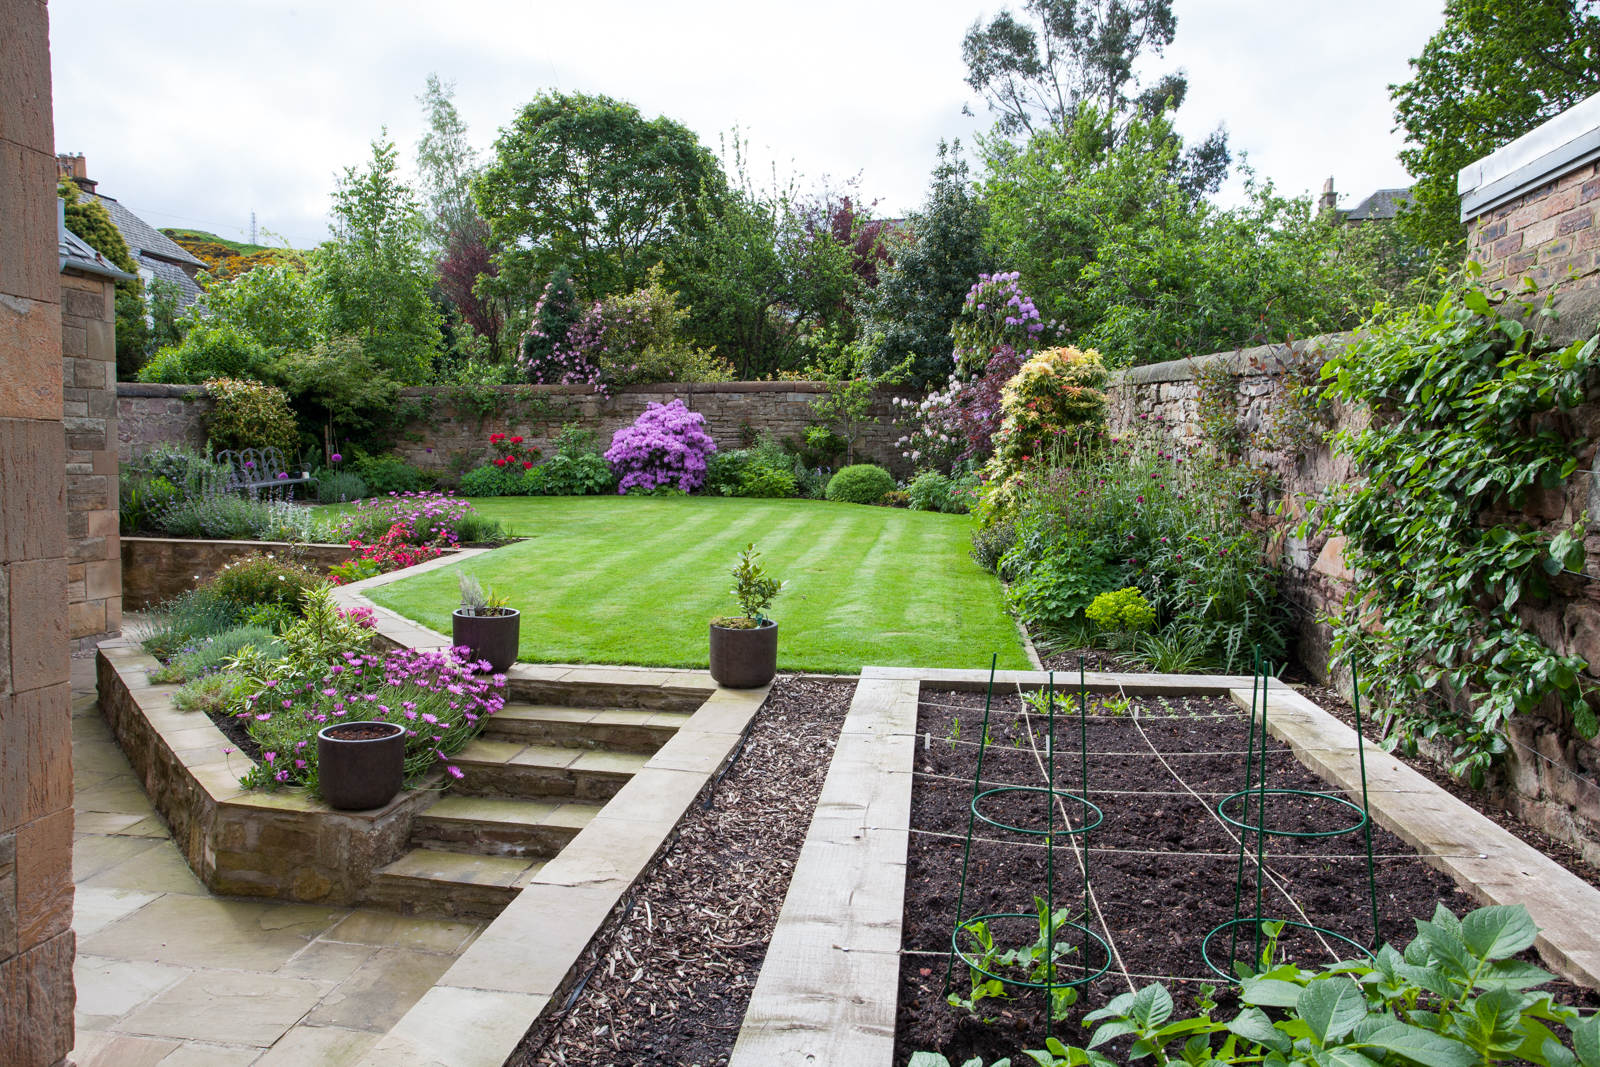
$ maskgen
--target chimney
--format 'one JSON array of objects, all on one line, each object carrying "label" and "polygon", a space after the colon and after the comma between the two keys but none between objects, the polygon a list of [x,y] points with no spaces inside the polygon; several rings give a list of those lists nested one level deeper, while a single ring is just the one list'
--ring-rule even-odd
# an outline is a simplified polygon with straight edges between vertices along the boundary
[{"label": "chimney", "polygon": [[81,153],[75,154],[58,153],[58,173],[60,178],[73,180],[84,192],[94,193],[98,183],[87,176],[86,157]]},{"label": "chimney", "polygon": [[1337,198],[1334,188],[1334,179],[1331,175],[1324,184],[1321,196],[1319,200],[1319,211],[1326,212],[1333,212],[1337,210]]}]

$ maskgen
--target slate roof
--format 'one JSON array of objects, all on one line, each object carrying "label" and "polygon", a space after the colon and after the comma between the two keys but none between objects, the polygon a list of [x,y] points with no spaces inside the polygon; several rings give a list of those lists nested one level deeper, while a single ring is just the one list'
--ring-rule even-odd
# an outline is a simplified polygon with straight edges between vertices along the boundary
[{"label": "slate roof", "polygon": [[1372,220],[1386,220],[1395,218],[1401,205],[1410,200],[1410,187],[1378,190],[1344,213],[1344,222],[1362,222]]},{"label": "slate roof", "polygon": [[142,260],[147,256],[203,270],[207,265],[156,229],[152,227],[114,199],[97,193],[84,193],[83,195],[99,201],[106,206],[113,221],[136,257]]},{"label": "slate roof", "polygon": [[129,280],[136,276],[121,270],[81,239],[66,228],[64,220],[64,201],[58,200],[58,254],[60,262],[59,270],[75,269],[85,273],[119,280]]},{"label": "slate roof", "polygon": [[142,267],[150,270],[155,277],[169,282],[177,286],[180,292],[179,308],[186,308],[201,296],[203,292],[198,284],[178,265],[149,255],[137,255],[136,259]]}]

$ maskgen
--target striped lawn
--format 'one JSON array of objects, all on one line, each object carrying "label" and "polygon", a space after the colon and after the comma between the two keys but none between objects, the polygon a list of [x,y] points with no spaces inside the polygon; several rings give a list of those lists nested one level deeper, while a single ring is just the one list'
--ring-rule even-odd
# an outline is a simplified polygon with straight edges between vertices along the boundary
[{"label": "striped lawn", "polygon": [[[728,572],[742,546],[753,540],[771,574],[790,582],[770,613],[780,624],[779,666],[783,669],[854,674],[864,665],[980,668],[997,652],[1001,668],[1029,667],[1014,625],[1003,609],[1000,584],[968,558],[971,523],[966,517],[816,501],[715,498],[479,498],[472,503],[528,539],[463,564],[522,611],[520,657],[523,661],[705,667],[708,618],[737,612]],[[371,599],[439,632],[450,633],[450,614],[459,603],[456,566],[373,589]]]}]

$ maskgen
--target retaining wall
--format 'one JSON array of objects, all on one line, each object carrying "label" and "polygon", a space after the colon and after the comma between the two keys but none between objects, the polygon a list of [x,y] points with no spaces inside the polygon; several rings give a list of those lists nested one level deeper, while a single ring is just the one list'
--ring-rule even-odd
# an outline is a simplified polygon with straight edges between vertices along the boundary
[{"label": "retaining wall", "polygon": [[202,385],[169,385],[123,382],[116,385],[118,422],[117,435],[118,459],[128,463],[141,447],[158,443],[181,444],[200,451],[207,443],[204,422],[214,405]]},{"label": "retaining wall", "polygon": [[346,562],[355,556],[355,550],[343,544],[294,544],[279,542],[126,537],[121,539],[121,596],[129,610],[144,610],[167,601],[197,586],[237,558],[255,552],[297,556],[313,567],[325,568]]}]

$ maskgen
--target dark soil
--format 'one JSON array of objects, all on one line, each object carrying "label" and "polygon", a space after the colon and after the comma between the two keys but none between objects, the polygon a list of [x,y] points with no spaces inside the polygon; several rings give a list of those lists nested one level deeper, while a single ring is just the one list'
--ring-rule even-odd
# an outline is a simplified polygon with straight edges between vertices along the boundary
[{"label": "dark soil", "polygon": [[239,752],[255,763],[261,763],[261,749],[259,744],[249,733],[244,721],[232,714],[207,712],[208,718],[229,741],[237,747]]},{"label": "dark soil", "polygon": [[[1211,811],[1220,798],[1243,787],[1248,722],[1226,698],[1135,698],[1138,717],[1117,713],[1093,697],[1083,729],[1091,799],[1104,811],[1103,823],[1087,835],[1092,890],[1089,927],[1113,942],[1114,957],[1092,944],[1062,964],[1069,977],[1108,965],[1053,1031],[1068,1043],[1083,1043],[1082,1016],[1130,987],[1164,980],[1182,1012],[1192,1012],[1201,983],[1223,985],[1207,966],[1200,949],[1208,931],[1233,917],[1239,846]],[[1025,992],[1008,1001],[986,1001],[987,1025],[944,1002],[945,976],[957,904],[983,710],[983,694],[923,691],[913,803],[895,1063],[904,1064],[915,1051],[939,1051],[957,1064],[979,1055],[986,1062],[1045,1045],[1045,1019],[1041,994]],[[1263,913],[1274,918],[1302,918],[1364,944],[1372,935],[1363,833],[1318,839],[1268,838],[1263,899]],[[1048,873],[1042,840],[979,823],[975,830],[961,915],[1033,912],[1032,897],[1045,894]],[[1381,937],[1404,945],[1414,936],[1413,918],[1430,916],[1439,902],[1460,915],[1475,905],[1447,876],[1429,867],[1397,838],[1376,826],[1371,834]],[[995,699],[983,769],[984,786],[1045,783],[1045,723],[1012,695]],[[1352,824],[1352,812],[1330,800],[1281,800],[1269,803],[1268,825],[1299,830],[1327,830]],[[1080,722],[1075,714],[1056,725],[1055,766],[1057,789],[1081,789]],[[1077,851],[1059,834],[1054,854],[1057,907],[1071,907],[1081,923],[1084,901]],[[1328,788],[1279,743],[1268,741],[1268,787],[1322,792]],[[1017,826],[1045,826],[1042,794],[1000,794],[981,806],[982,813]],[[1036,919],[991,922],[996,939],[1008,948],[1033,943],[1039,931]],[[1310,966],[1333,961],[1315,938],[1285,935],[1284,955]],[[1247,893],[1240,915],[1253,914],[1255,865],[1245,861]],[[971,991],[965,967],[956,966],[951,988],[965,996]],[[1213,940],[1213,960],[1227,966],[1228,937]],[[1557,982],[1551,988],[1587,1003],[1594,995]],[[1225,986],[1217,993],[1225,1018],[1234,1006]],[[1076,803],[1067,801],[1065,814],[1081,826]],[[1334,940],[1339,956],[1356,956],[1357,950]],[[1241,937],[1240,959],[1250,955],[1248,933]]]},{"label": "dark soil", "polygon": [[698,801],[682,821],[678,838],[638,881],[630,910],[589,948],[579,973],[595,968],[573,1007],[531,1033],[508,1063],[512,1067],[630,1067],[637,1064],[703,1067],[727,1063],[774,929],[855,685],[792,677],[780,679],[752,728],[746,748],[714,791],[714,807],[708,812]]},{"label": "dark soil", "polygon": [[356,723],[338,727],[328,730],[326,736],[334,740],[353,741],[373,740],[390,738],[401,732],[399,727],[391,725],[380,727]]}]

